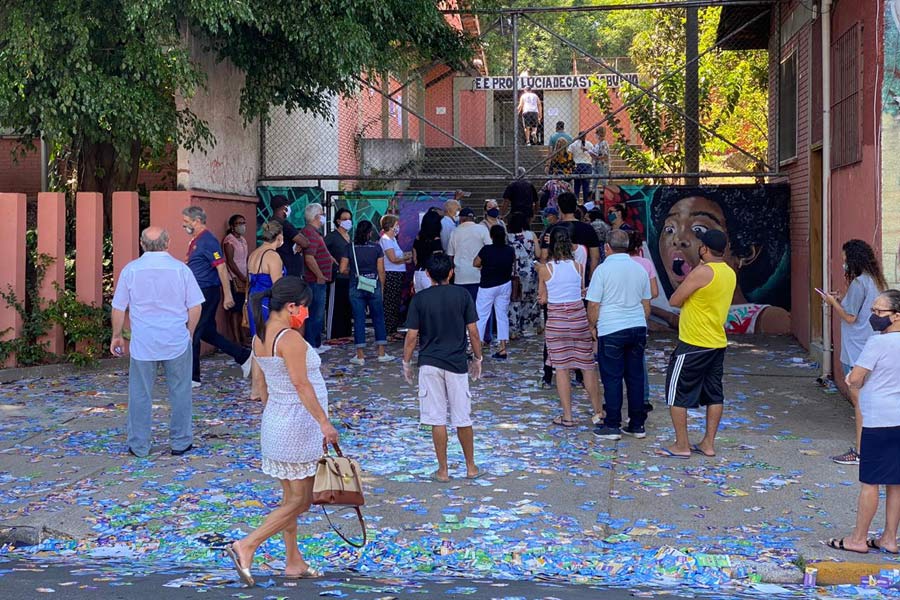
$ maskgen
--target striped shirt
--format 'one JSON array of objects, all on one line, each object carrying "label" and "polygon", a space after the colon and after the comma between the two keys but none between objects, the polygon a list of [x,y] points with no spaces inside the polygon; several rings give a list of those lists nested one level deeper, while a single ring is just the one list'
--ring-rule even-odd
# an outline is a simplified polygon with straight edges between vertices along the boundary
[{"label": "striped shirt", "polygon": [[[328,250],[323,237],[316,229],[306,226],[300,231],[309,241],[309,246],[303,251],[305,255],[312,255],[316,262],[326,281],[330,281],[332,277],[332,269],[334,261]],[[311,270],[307,268],[304,273],[304,278],[307,283],[316,283],[316,276]]]}]

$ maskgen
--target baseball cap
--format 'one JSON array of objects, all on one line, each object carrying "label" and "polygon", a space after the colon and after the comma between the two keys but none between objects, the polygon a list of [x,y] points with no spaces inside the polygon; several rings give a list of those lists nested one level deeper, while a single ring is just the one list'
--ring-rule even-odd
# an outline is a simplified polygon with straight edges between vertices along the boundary
[{"label": "baseball cap", "polygon": [[698,236],[701,243],[715,252],[724,253],[725,250],[728,244],[728,239],[725,233],[719,230],[714,229],[710,229]]},{"label": "baseball cap", "polygon": [[557,208],[553,207],[546,207],[543,211],[543,216],[546,217],[552,215],[559,216],[559,212]]},{"label": "baseball cap", "polygon": [[462,217],[470,217],[474,218],[475,217],[475,213],[474,212],[471,208],[465,207],[466,208],[462,208],[459,212],[459,216]]}]

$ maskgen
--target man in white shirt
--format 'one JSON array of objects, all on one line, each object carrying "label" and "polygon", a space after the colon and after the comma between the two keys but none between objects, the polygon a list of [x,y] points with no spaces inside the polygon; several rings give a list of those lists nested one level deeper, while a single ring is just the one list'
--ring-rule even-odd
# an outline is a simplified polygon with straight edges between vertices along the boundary
[{"label": "man in white shirt", "polygon": [[542,110],[542,103],[538,95],[534,93],[530,87],[526,87],[524,92],[521,96],[517,108],[517,112],[521,117],[523,121],[524,132],[527,145],[531,145],[537,143],[537,132],[543,117]]},{"label": "man in white shirt", "polygon": [[129,452],[136,457],[146,457],[151,449],[152,395],[158,364],[162,364],[169,392],[170,416],[169,432],[172,455],[181,455],[192,449],[192,401],[191,392],[192,356],[192,337],[200,317],[204,296],[191,270],[167,252],[169,240],[168,233],[160,227],[150,226],[141,233],[141,243],[144,253],[141,257],[127,264],[121,272],[112,301],[112,335],[110,350],[116,357],[124,354],[123,330],[125,311],[129,311],[131,323],[127,441]]},{"label": "man in white shirt", "polygon": [[[593,433],[600,439],[619,440],[622,432],[637,438],[646,438],[644,425],[647,415],[644,405],[644,372],[643,365],[651,295],[649,276],[643,267],[628,256],[629,238],[627,231],[613,230],[608,234],[606,246],[607,259],[594,271],[586,297],[588,301],[588,319],[598,342],[598,360],[604,391],[605,420],[596,426]],[[627,388],[629,425],[622,429],[623,379]]]},{"label": "man in white shirt", "polygon": [[460,222],[456,229],[451,236],[447,254],[453,258],[455,277],[454,282],[468,290],[474,300],[476,300],[481,277],[481,272],[479,268],[474,267],[473,263],[481,248],[491,243],[489,229],[474,222],[475,214],[470,208],[463,208],[459,213]]},{"label": "man in white shirt", "polygon": [[451,236],[457,225],[457,216],[460,210],[460,202],[456,199],[452,199],[445,202],[444,209],[444,215],[441,222],[441,241],[444,252],[447,253],[449,246]]}]

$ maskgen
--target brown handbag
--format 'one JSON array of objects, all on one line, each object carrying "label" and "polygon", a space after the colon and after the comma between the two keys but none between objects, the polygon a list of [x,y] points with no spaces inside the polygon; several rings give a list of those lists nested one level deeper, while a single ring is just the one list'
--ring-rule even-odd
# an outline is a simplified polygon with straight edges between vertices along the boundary
[{"label": "brown handbag", "polygon": [[[360,476],[360,468],[357,461],[348,457],[344,457],[337,443],[332,444],[337,456],[328,455],[328,442],[323,438],[323,455],[319,460],[314,478],[312,496],[312,504],[322,506],[326,517],[333,530],[346,542],[355,547],[363,547],[366,542],[366,529],[364,520],[359,507],[365,504]],[[362,543],[348,539],[342,531],[332,523],[325,506],[349,507],[355,510],[361,527],[362,535]]]},{"label": "brown handbag", "polygon": [[522,291],[521,280],[518,275],[514,275],[511,279],[511,287],[510,302],[521,302],[523,298],[522,297]]}]

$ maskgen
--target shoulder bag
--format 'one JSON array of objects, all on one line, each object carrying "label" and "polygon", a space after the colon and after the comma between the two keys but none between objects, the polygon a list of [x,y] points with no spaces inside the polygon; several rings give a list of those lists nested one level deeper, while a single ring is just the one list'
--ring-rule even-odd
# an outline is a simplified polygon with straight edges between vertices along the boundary
[{"label": "shoulder bag", "polygon": [[354,258],[354,265],[357,277],[357,290],[364,291],[370,293],[374,293],[377,288],[378,280],[374,278],[366,277],[360,275],[359,271],[357,255],[355,249],[355,244],[351,244],[351,246]]},{"label": "shoulder bag", "polygon": [[[337,456],[329,456],[327,442],[323,437],[323,455],[319,460],[314,478],[312,494],[312,504],[322,506],[326,517],[333,530],[346,542],[355,547],[363,547],[366,542],[366,529],[364,520],[359,507],[365,504],[360,476],[360,467],[356,460],[344,456],[337,443],[332,444]],[[362,531],[362,543],[349,539],[341,529],[333,524],[324,506],[349,507],[355,511]]]}]

